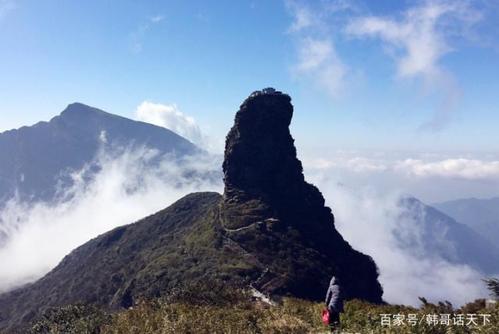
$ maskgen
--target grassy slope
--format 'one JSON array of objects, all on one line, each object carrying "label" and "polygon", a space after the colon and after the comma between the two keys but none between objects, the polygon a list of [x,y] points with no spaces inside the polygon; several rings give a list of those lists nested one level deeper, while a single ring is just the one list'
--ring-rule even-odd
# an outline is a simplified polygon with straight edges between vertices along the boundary
[{"label": "grassy slope", "polygon": [[[324,304],[292,298],[284,298],[277,306],[270,306],[244,298],[233,293],[221,290],[213,289],[208,294],[200,297],[182,295],[172,299],[158,299],[140,302],[132,308],[112,314],[108,314],[94,307],[84,306],[71,306],[54,310],[48,313],[32,327],[31,333],[94,333],[109,334],[204,333],[327,333],[329,329],[320,322],[320,314]],[[443,304],[438,305],[426,304],[418,309],[399,305],[387,305],[381,306],[354,300],[346,303],[345,311],[341,316],[343,333],[382,333],[461,334],[476,333],[497,334],[499,330],[499,307],[485,311],[483,301],[472,303],[458,310],[451,309],[449,305]],[[444,313],[491,314],[490,324],[479,327],[429,325],[423,322],[413,326],[381,327],[380,314],[417,314],[419,319],[427,314],[446,314]]]}]

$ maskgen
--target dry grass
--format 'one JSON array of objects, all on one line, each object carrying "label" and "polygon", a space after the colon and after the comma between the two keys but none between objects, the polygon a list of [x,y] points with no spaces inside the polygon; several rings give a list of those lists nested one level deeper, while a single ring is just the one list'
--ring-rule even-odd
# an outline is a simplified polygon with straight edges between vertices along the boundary
[{"label": "dry grass", "polygon": [[[165,298],[141,301],[132,308],[114,313],[107,313],[96,307],[77,305],[51,310],[37,323],[32,328],[32,333],[132,334],[215,333],[233,334],[246,333],[250,334],[263,333],[279,334],[328,333],[329,329],[321,323],[320,315],[324,304],[292,298],[284,298],[278,305],[272,306],[251,299],[248,294],[224,289],[213,289],[200,295],[191,294],[190,289],[182,290]],[[494,309],[484,309],[484,301],[480,300],[470,303],[459,309],[455,309],[448,303],[431,304],[424,301],[420,309],[401,305],[377,305],[355,300],[345,303],[345,312],[341,315],[342,333],[425,334],[472,334],[476,333],[493,334],[499,333],[499,306]],[[483,313],[492,315],[489,324],[479,327],[432,325],[422,322],[414,326],[406,325],[394,327],[382,327],[380,319],[382,314],[417,314],[419,319],[427,314],[449,314],[447,313],[478,314]]]},{"label": "dry grass", "polygon": [[117,314],[113,318],[110,324],[103,326],[103,334],[136,334],[205,333],[225,333],[229,334],[250,333],[313,333],[324,332],[325,328],[319,317],[321,305],[293,299],[284,299],[280,306],[269,306],[258,303],[240,303],[222,306],[194,305],[179,303],[170,304],[159,301],[141,303],[133,308]]}]

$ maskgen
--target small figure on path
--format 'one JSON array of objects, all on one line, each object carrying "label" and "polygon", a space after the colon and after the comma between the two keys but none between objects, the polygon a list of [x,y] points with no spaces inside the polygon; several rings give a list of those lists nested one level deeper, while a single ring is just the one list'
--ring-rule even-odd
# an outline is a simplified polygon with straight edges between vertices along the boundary
[{"label": "small figure on path", "polygon": [[332,331],[337,330],[339,331],[340,321],[340,314],[343,310],[343,299],[341,295],[341,291],[339,279],[334,276],[331,279],[328,290],[327,290],[325,302],[326,304],[328,315],[329,325]]}]

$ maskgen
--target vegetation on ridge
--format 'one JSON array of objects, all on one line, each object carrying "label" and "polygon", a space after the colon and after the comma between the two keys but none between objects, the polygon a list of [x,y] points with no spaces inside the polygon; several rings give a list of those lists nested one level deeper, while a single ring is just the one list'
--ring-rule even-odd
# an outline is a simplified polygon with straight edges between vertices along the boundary
[{"label": "vegetation on ridge", "polygon": [[[76,305],[48,310],[44,316],[31,327],[30,334],[62,333],[111,334],[227,333],[328,333],[328,328],[319,320],[324,304],[293,298],[284,298],[273,306],[254,299],[247,291],[227,289],[218,285],[198,285],[176,289],[168,296],[150,300],[141,300],[131,308],[114,313],[106,313],[94,306]],[[470,334],[475,333],[496,334],[499,330],[499,307],[485,309],[485,300],[478,300],[455,310],[449,302],[433,304],[421,298],[422,306],[418,308],[400,305],[378,305],[356,300],[347,302],[341,318],[343,333],[388,333],[453,334]],[[477,326],[453,324],[432,324],[427,321],[427,315],[442,314],[490,314],[489,323]],[[407,320],[400,324],[382,325],[381,319],[384,315],[404,315],[406,319],[410,315],[423,321],[412,324]]]}]

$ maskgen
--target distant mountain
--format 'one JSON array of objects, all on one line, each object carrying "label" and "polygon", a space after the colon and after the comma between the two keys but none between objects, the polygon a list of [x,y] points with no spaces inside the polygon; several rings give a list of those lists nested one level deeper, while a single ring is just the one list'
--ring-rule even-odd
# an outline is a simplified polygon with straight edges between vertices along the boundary
[{"label": "distant mountain", "polygon": [[112,309],[127,308],[142,298],[152,298],[165,295],[182,284],[214,281],[229,287],[251,289],[274,296],[292,296],[322,301],[333,274],[341,283],[343,296],[347,299],[361,299],[377,303],[382,303],[382,288],[378,281],[378,270],[372,258],[353,249],[335,229],[334,218],[319,190],[305,181],[301,163],[298,159],[289,128],[293,112],[290,97],[272,89],[253,93],[244,101],[236,115],[235,122],[227,137],[223,168],[225,187],[223,196],[216,193],[197,193],[186,196],[168,208],[133,224],[117,228],[86,243],[67,255],[57,267],[35,283],[0,296],[0,329],[25,325],[49,307],[81,302],[92,303]]},{"label": "distant mountain", "polygon": [[475,230],[491,242],[497,244],[499,239],[499,197],[487,199],[467,198],[433,204],[433,206],[462,223],[467,225]]},{"label": "distant mountain", "polygon": [[438,210],[414,198],[404,198],[399,204],[402,210],[401,219],[402,224],[394,232],[401,246],[422,258],[430,258],[436,256],[455,264],[465,264],[485,274],[499,274],[499,249],[497,244],[489,241],[470,227],[460,223]]},{"label": "distant mountain", "polygon": [[86,163],[90,163],[95,157],[100,148],[104,146],[113,147],[136,147],[145,146],[158,150],[162,153],[170,153],[181,156],[201,151],[196,146],[184,138],[167,129],[107,113],[101,110],[79,103],[72,103],[60,115],[55,117],[48,122],[40,122],[32,126],[0,133],[0,204],[17,193],[20,199],[25,201],[40,200],[50,201],[54,198],[57,186],[65,186],[70,182],[67,172],[81,169]]}]

